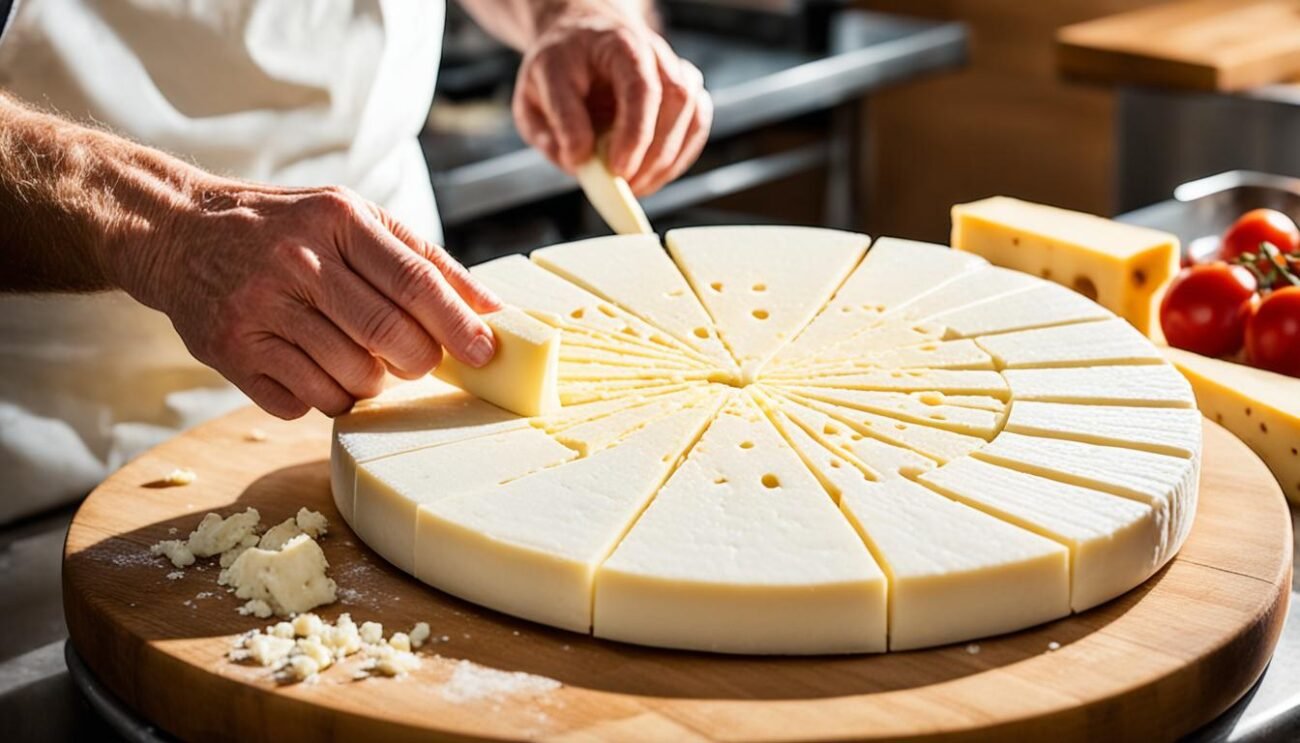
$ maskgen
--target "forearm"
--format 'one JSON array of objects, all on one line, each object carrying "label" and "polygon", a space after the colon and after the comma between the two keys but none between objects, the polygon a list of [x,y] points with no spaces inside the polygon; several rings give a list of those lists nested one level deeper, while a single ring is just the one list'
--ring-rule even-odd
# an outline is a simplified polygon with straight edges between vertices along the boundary
[{"label": "forearm", "polygon": [[526,50],[550,23],[557,18],[570,14],[617,12],[638,18],[650,20],[653,12],[653,0],[459,0],[462,7],[488,32],[503,42],[520,51]]},{"label": "forearm", "polygon": [[95,291],[121,287],[130,271],[133,280],[153,270],[147,247],[177,205],[193,202],[194,182],[203,173],[182,161],[115,136],[35,111],[0,93],[0,223],[3,227],[0,243],[0,291]]}]

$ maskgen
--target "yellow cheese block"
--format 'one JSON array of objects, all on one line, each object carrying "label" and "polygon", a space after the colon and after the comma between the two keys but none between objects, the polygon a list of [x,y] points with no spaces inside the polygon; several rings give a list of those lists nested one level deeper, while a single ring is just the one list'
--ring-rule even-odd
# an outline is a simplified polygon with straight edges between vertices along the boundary
[{"label": "yellow cheese block", "polygon": [[1191,383],[1201,412],[1239,437],[1267,464],[1290,501],[1300,504],[1300,379],[1167,347],[1164,352]]},{"label": "yellow cheese block", "polygon": [[982,256],[994,264],[1041,276],[1077,290],[1128,320],[1142,332],[1150,334],[1157,326],[1155,316],[1158,291],[1179,269],[1179,243],[1174,235],[1145,228],[1122,224],[1096,216],[1002,197],[994,197],[970,203],[955,205],[952,210],[952,247]]},{"label": "yellow cheese block", "polygon": [[492,330],[496,341],[496,353],[488,364],[480,368],[471,367],[447,354],[434,375],[506,410],[525,416],[539,415],[558,409],[560,405],[557,386],[559,349],[559,331],[511,306],[483,317]]}]

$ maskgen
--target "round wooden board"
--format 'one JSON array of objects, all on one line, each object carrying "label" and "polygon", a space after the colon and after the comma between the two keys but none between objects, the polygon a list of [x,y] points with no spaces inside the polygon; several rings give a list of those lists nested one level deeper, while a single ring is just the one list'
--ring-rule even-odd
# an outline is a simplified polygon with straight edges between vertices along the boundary
[{"label": "round wooden board", "polygon": [[[455,739],[674,740],[1052,737],[1054,741],[1173,738],[1210,721],[1244,693],[1266,666],[1286,615],[1292,560],[1291,524],[1283,497],[1264,465],[1236,438],[1207,422],[1199,511],[1192,534],[1177,558],[1146,584],[1095,610],[1011,635],[925,651],[844,657],[737,657],[639,648],[543,627],[470,605],[426,587],[386,564],[353,536],[332,505],[328,482],[329,421],[317,416],[288,424],[249,409],[205,425],[138,458],[98,488],[79,510],[66,542],[63,585],[67,623],[76,649],[103,683],[138,712],[180,738],[198,740]],[[330,619],[347,610],[357,620],[381,620],[390,631],[428,620],[438,641],[422,650],[423,667],[409,678],[353,680],[356,658],[326,671],[315,684],[277,685],[265,669],[225,661],[233,636],[267,623],[235,613],[237,601],[216,586],[216,566],[194,566],[170,580],[171,564],[147,554],[149,544],[189,532],[206,512],[257,507],[267,524],[282,520],[304,505],[329,515],[333,532],[322,541],[343,600],[319,612]],[[542,675],[562,682],[562,688],[540,694],[457,698],[446,682],[462,659],[495,669]],[[177,466],[194,469],[199,479],[187,487],[165,487],[159,481]],[[253,428],[265,430],[267,441],[249,441]]]}]

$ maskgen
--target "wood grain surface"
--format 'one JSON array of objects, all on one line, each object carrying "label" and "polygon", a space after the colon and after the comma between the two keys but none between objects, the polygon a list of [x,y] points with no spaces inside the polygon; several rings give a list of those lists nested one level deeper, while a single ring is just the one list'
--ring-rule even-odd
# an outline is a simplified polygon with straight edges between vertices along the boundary
[{"label": "wood grain surface", "polygon": [[[562,741],[630,740],[957,739],[1033,736],[1063,741],[1173,738],[1211,720],[1243,694],[1265,668],[1287,609],[1292,558],[1291,524],[1283,497],[1265,466],[1240,441],[1208,422],[1198,520],[1180,555],[1147,583],[1097,609],[1032,629],[972,644],[885,655],[792,658],[738,657],[639,648],[552,629],[482,609],[429,589],[384,563],[354,537],[332,506],[327,475],[330,423],[318,416],[287,424],[250,409],[216,420],[143,455],[104,483],[85,502],[71,526],[64,557],[64,598],[71,641],[97,677],[137,712],[184,740],[393,740],[533,738]],[[265,669],[224,660],[234,635],[267,623],[235,613],[238,602],[216,586],[216,565],[190,567],[179,579],[168,579],[171,565],[146,553],[152,542],[188,534],[205,512],[257,507],[270,524],[306,505],[329,515],[333,532],[322,540],[342,601],[319,612],[330,619],[347,610],[357,621],[380,620],[389,632],[428,620],[438,641],[422,649],[423,667],[408,678],[353,680],[358,658],[329,669],[315,683],[277,685]],[[450,699],[447,679],[463,659],[494,669],[543,675],[564,686],[541,694]],[[160,481],[177,466],[199,473],[192,485],[166,488]],[[246,437],[254,427],[269,434],[261,443]]]},{"label": "wood grain surface", "polygon": [[1300,0],[1195,0],[1174,2],[1068,26],[1057,33],[1059,69],[1067,75],[1108,83],[1180,87],[1208,91],[1239,91],[1263,85],[1290,81],[1300,75]]}]

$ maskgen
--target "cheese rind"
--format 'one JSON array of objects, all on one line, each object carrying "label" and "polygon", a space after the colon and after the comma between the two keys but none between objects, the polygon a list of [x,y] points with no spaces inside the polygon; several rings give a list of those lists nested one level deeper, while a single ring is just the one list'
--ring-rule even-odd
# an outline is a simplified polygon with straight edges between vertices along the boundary
[{"label": "cheese rind", "polygon": [[532,416],[554,411],[560,404],[557,389],[560,339],[558,331],[515,308],[508,307],[482,317],[493,333],[496,347],[494,357],[483,367],[473,367],[448,354],[434,371],[435,376],[497,406],[522,416]]},{"label": "cheese rind", "polygon": [[1152,333],[1159,289],[1179,270],[1179,240],[1171,234],[1124,224],[1090,215],[999,196],[952,207],[952,244],[955,249],[978,254],[993,263],[1047,278],[1083,293],[1132,323],[1143,333]]}]

